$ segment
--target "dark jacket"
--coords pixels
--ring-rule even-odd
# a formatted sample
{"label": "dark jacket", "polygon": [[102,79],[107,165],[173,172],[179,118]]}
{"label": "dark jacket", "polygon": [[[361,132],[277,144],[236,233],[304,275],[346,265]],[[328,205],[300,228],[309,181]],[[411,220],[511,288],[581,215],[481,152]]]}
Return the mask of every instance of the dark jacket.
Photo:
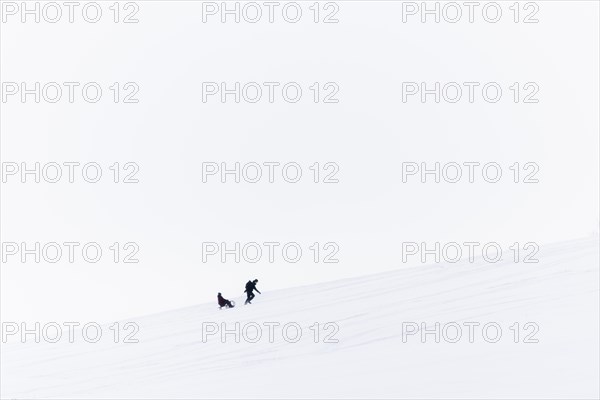
{"label": "dark jacket", "polygon": [[245,287],[246,288],[245,292],[250,293],[251,293],[255,290],[260,293],[260,291],[256,288],[256,284],[252,281],[248,281]]}
{"label": "dark jacket", "polygon": [[220,295],[216,296],[218,297],[218,303],[220,307],[221,305],[221,307],[226,305],[227,304],[227,300],[225,299]]}

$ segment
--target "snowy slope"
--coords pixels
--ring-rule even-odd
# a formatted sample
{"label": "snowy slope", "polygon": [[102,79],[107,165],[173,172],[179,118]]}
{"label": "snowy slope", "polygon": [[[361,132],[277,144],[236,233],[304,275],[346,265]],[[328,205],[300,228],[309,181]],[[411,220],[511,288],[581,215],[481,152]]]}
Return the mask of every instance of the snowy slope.
{"label": "snowy slope", "polygon": [[[260,277],[259,288],[263,291],[250,306],[243,306],[242,297],[232,297],[239,305],[234,309],[220,310],[213,304],[205,304],[165,313],[131,319],[140,326],[137,344],[112,343],[111,331],[105,330],[106,339],[92,345],[76,337],[75,343],[6,344],[2,346],[2,398],[304,398],[308,397],[349,398],[483,398],[535,397],[540,398],[599,398],[599,258],[598,237],[541,248],[539,264],[483,263],[443,264],[402,269],[386,273],[273,292],[268,291],[268,277]],[[402,326],[406,322],[425,323],[430,329],[453,321],[462,326],[462,338],[455,343],[448,342],[456,335],[449,329],[437,344],[433,334],[427,335],[424,344],[418,334],[402,339]],[[238,321],[251,339],[255,336],[251,323],[262,326],[262,337],[257,343],[235,342],[233,333],[223,342],[217,334],[202,340],[203,323],[226,324],[231,330]],[[286,342],[280,327],[288,322],[302,326],[302,337],[295,343]],[[487,343],[480,328],[487,323],[496,323],[502,330],[502,337],[495,343]],[[324,336],[333,329],[323,330],[326,322],[334,322],[340,328],[334,337],[339,343],[323,343]],[[526,334],[533,332],[534,325],[523,326],[528,322],[536,323],[540,330],[527,340],[537,339],[539,343],[524,343]],[[314,330],[308,328],[316,322],[322,325],[318,344],[314,342]],[[477,322],[471,344],[465,322]],[[273,342],[269,340],[268,322],[282,324],[275,328]],[[518,343],[514,343],[514,322],[520,323]],[[288,339],[293,339],[295,330],[290,327]],[[494,339],[494,330],[490,329],[488,339]]]}

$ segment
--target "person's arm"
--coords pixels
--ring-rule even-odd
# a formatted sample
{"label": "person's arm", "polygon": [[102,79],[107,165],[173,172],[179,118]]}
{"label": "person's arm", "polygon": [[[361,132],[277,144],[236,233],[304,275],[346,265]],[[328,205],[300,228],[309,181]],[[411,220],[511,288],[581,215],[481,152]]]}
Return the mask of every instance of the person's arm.
{"label": "person's arm", "polygon": [[255,286],[255,289],[259,294],[263,294],[258,290]]}

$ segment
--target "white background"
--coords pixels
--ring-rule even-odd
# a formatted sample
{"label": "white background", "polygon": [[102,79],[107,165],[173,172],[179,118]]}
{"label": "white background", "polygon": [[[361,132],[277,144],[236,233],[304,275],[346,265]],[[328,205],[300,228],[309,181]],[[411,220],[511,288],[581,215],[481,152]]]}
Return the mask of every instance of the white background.
{"label": "white background", "polygon": [[[138,184],[112,184],[108,176],[99,183],[21,183],[14,177],[1,186],[1,234],[3,242],[100,242],[105,250],[112,242],[138,242],[140,264],[113,264],[108,251],[100,263],[22,263],[15,256],[1,267],[1,312],[3,321],[108,321],[211,301],[219,290],[229,297],[240,296],[246,280],[257,277],[262,291],[354,276],[419,264],[417,258],[402,264],[401,242],[496,241],[506,248],[516,241],[542,244],[588,236],[598,231],[598,3],[590,1],[539,1],[538,24],[513,23],[507,2],[501,2],[505,15],[497,24],[486,23],[478,12],[475,23],[420,23],[417,15],[402,23],[402,3],[386,1],[341,1],[337,24],[313,24],[307,3],[302,3],[306,16],[295,25],[278,18],[275,23],[219,23],[217,16],[203,24],[201,2],[139,2],[138,24],[113,24],[108,13],[99,23],[23,23],[11,16],[1,27],[1,82],[97,81],[105,88],[114,82],[138,82],[139,104],[112,104],[107,90],[101,103],[21,103],[16,96],[1,105],[1,157],[3,162],[98,161],[106,169],[115,162],[136,162],[140,167]],[[203,82],[296,81],[306,90],[299,103],[202,103],[201,88]],[[207,162],[300,162],[306,175],[300,183],[221,184],[217,179],[201,183],[201,164]],[[401,183],[401,162],[500,162],[506,175],[500,183],[421,183],[416,179]],[[217,256],[202,264],[201,242],[299,242],[307,252],[300,263],[219,263]],[[401,102],[402,82],[499,82],[505,90],[502,100],[492,105],[479,98],[473,103]],[[316,162],[336,162],[340,167],[338,184],[313,184],[307,167]],[[340,88],[337,104],[313,104],[307,88],[314,82],[336,82]],[[511,183],[508,165],[535,161],[540,167],[538,184]],[[314,264],[307,249],[311,243],[338,242],[338,264]],[[508,87],[515,82],[536,82],[540,88],[537,104],[514,104]]]}

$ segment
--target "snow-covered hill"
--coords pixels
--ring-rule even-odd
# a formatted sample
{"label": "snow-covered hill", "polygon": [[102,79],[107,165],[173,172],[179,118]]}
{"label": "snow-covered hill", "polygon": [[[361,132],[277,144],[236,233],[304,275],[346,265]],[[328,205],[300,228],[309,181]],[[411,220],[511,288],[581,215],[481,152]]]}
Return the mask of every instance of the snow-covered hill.
{"label": "snow-covered hill", "polygon": [[[77,333],[72,344],[64,337],[57,343],[2,344],[1,384],[3,398],[343,398],[525,398],[599,398],[599,252],[598,237],[541,248],[538,264],[484,263],[442,264],[402,269],[386,273],[273,292],[268,291],[268,276],[259,277],[262,292],[250,306],[243,306],[242,298],[231,297],[239,304],[235,309],[219,310],[213,303],[132,319],[139,326],[138,343],[122,343],[129,330],[122,327],[118,345],[114,343],[113,330],[103,326],[103,338],[97,343],[88,343]],[[240,326],[239,344],[233,332],[222,339],[221,334],[203,335],[217,328],[235,331],[236,323]],[[431,331],[423,339],[420,332],[402,336],[417,326]],[[316,322],[319,326],[319,336],[315,344]],[[434,335],[439,322],[439,344]],[[256,340],[257,327],[263,335]],[[298,326],[303,335],[296,339]],[[457,326],[463,335],[457,339]],[[499,327],[502,337],[496,338]]]}

